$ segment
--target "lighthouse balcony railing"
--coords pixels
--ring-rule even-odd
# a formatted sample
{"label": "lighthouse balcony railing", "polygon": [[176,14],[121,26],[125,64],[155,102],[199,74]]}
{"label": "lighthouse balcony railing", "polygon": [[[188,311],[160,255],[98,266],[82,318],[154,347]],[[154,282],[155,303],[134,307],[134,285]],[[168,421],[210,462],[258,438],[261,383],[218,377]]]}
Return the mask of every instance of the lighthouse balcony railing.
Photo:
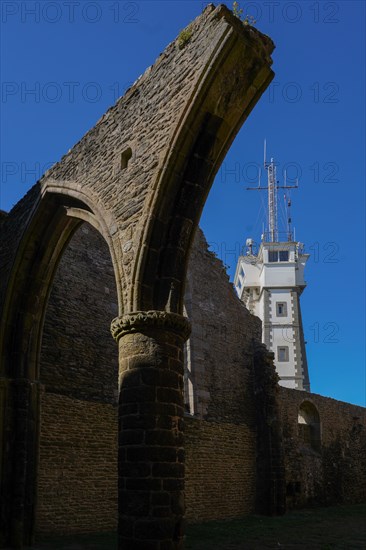
{"label": "lighthouse balcony railing", "polygon": [[261,238],[262,242],[271,243],[271,242],[275,243],[282,242],[294,242],[294,235],[292,231],[282,232],[277,231],[273,232],[267,231],[262,234]]}

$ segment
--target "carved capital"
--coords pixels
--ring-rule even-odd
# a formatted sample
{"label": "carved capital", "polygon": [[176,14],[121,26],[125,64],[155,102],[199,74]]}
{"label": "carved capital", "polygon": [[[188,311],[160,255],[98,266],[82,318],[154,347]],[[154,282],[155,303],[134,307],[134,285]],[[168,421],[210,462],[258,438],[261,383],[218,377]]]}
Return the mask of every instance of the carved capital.
{"label": "carved capital", "polygon": [[111,332],[113,337],[117,342],[124,335],[132,333],[143,332],[147,329],[156,329],[173,332],[179,335],[186,341],[191,333],[191,326],[188,318],[176,313],[154,310],[145,312],[141,311],[126,314],[113,320],[111,324]]}

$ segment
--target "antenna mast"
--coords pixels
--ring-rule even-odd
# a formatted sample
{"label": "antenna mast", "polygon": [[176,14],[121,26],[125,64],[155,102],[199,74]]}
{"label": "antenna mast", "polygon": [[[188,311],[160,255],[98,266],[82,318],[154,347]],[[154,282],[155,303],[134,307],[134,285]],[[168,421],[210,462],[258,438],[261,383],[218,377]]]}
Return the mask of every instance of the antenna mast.
{"label": "antenna mast", "polygon": [[[269,163],[266,160],[266,140],[264,140],[264,167],[267,171],[268,175],[267,182],[268,180],[267,187],[260,187],[260,178],[258,187],[253,188],[248,186],[247,190],[268,190],[268,236],[267,240],[270,242],[278,242],[279,237],[278,228],[278,189],[287,189],[298,188],[298,181],[296,181],[296,185],[292,186],[287,186],[287,177],[285,172],[285,181],[283,186],[279,186],[278,184],[276,172],[276,167],[273,157]],[[290,241],[292,237],[290,230],[290,222],[288,226],[288,233],[287,237]]]}
{"label": "antenna mast", "polygon": [[268,175],[268,221],[269,223],[268,228],[269,232],[270,242],[276,242],[278,239],[278,223],[277,200],[277,188],[278,190],[276,179],[276,169],[273,158],[271,158],[271,162],[264,165],[265,169],[267,169]]}

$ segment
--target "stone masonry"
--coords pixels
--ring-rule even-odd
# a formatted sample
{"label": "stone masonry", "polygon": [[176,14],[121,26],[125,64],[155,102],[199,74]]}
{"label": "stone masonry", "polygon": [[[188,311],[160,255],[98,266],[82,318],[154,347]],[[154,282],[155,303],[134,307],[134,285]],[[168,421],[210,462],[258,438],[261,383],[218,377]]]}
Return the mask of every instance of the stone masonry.
{"label": "stone masonry", "polygon": [[[117,352],[107,328],[110,314],[116,307],[116,291],[108,247],[97,231],[85,223],[73,237],[63,255],[53,283],[44,325],[40,366],[42,387],[40,452],[38,472],[36,534],[99,532],[114,530],[117,525],[117,411],[116,393],[118,372]],[[185,298],[190,300],[192,371],[196,409],[185,417],[186,485],[186,516],[189,522],[234,517],[257,511],[264,513],[281,513],[284,502],[284,466],[278,443],[283,442],[276,432],[279,418],[278,401],[280,390],[270,354],[264,363],[258,343],[253,349],[252,339],[260,340],[259,320],[249,314],[235,295],[222,264],[208,249],[203,234],[198,230],[191,254],[187,277],[191,284]],[[303,399],[303,392],[289,391],[284,397],[280,418],[284,425],[288,506],[306,504],[293,489],[298,486],[299,475],[307,471],[310,481],[316,474],[319,455],[304,448],[300,454],[308,463],[307,470],[299,464],[287,435],[288,415],[294,419],[294,428],[297,434],[297,411]],[[362,440],[362,429],[358,453],[354,454],[355,440],[349,456],[353,456],[353,473],[348,479],[358,480],[352,487],[361,491],[358,498],[349,482],[342,493],[346,502],[362,500]],[[335,426],[339,427],[339,413],[345,425],[353,426],[352,414],[363,412],[342,403],[343,409],[336,411]],[[339,475],[328,478],[327,502],[333,503],[338,490],[328,490],[341,480]],[[214,311],[220,311],[220,331],[213,321]],[[91,311],[95,322],[81,332]],[[337,439],[340,445],[349,445],[342,430]],[[327,408],[341,404],[322,398]],[[331,421],[327,415],[322,421],[326,430]],[[336,463],[338,467],[345,462],[338,455]],[[200,365],[198,377],[195,364]],[[204,275],[205,285],[200,284]]]}
{"label": "stone masonry", "polygon": [[[33,542],[36,530],[62,532],[79,509],[73,532],[89,530],[94,520],[100,530],[111,529],[118,494],[119,549],[129,550],[178,550],[183,547],[185,500],[185,457],[187,453],[187,516],[194,520],[213,518],[203,507],[206,496],[217,504],[219,487],[209,481],[226,459],[234,471],[230,476],[220,467],[222,487],[233,501],[226,508],[225,517],[251,512],[257,504],[268,505],[270,514],[283,512],[284,491],[303,493],[305,501],[315,485],[297,478],[283,456],[286,447],[302,466],[301,448],[324,452],[316,482],[335,491],[331,498],[360,499],[363,494],[354,481],[365,472],[357,466],[364,450],[364,425],[358,408],[351,427],[349,416],[356,410],[350,406],[341,432],[331,423],[335,410],[327,401],[304,405],[291,393],[292,411],[287,409],[273,378],[273,365],[266,351],[254,345],[260,326],[237,301],[232,288],[223,284],[218,263],[212,273],[220,289],[215,296],[197,283],[203,272],[199,257],[215,264],[196,228],[213,179],[235,136],[272,79],[272,41],[249,25],[245,25],[224,6],[209,5],[166,49],[129,90],[61,160],[45,174],[8,215],[0,215],[0,495],[0,546],[20,548]],[[87,248],[67,248],[73,237],[89,230],[107,262]],[[103,500],[92,520],[89,500]],[[198,247],[192,251],[193,265],[187,277],[192,242],[197,233]],[[334,475],[347,470],[342,483],[334,483]],[[297,416],[299,445],[295,444],[294,420]],[[81,295],[72,304],[66,299],[79,290]],[[75,310],[66,321],[62,313],[72,306]],[[108,325],[119,347],[113,350]],[[183,430],[185,412],[187,416],[187,446]],[[108,491],[114,486],[117,466],[118,492]],[[330,432],[318,428],[329,420]],[[206,460],[216,447],[216,460]],[[236,443],[224,450],[231,437]],[[241,484],[236,497],[233,484]],[[205,483],[207,493],[198,490]],[[59,276],[59,287],[52,286]],[[220,313],[225,302],[226,314]]]}
{"label": "stone masonry", "polygon": [[[94,228],[86,223],[75,233],[63,255],[53,283],[45,319],[40,362],[41,400],[41,424],[36,531],[39,535],[54,533],[74,533],[115,530],[117,523],[117,452],[118,354],[108,329],[108,321],[116,306],[116,293],[112,265],[107,245]],[[252,338],[260,338],[260,322],[250,314],[236,297],[222,264],[208,249],[202,233],[198,231],[193,245],[188,271],[190,285],[192,333],[190,337],[193,367],[191,372],[196,408],[186,415],[186,518],[193,521],[237,516],[255,511],[256,478],[255,474],[256,436],[252,374]],[[213,313],[224,304],[219,314],[219,324],[213,324]],[[95,321],[92,326],[84,324],[90,313]],[[205,292],[200,282],[204,272],[207,288]]]}
{"label": "stone masonry", "polygon": [[[202,233],[198,230],[192,249],[187,276],[189,283],[186,295],[192,328],[190,339],[191,369],[195,409],[185,416],[185,469],[186,519],[193,521],[238,517],[255,511],[268,514],[283,513],[287,489],[287,507],[362,501],[365,496],[363,462],[362,458],[365,447],[364,409],[304,392],[281,389],[278,385],[271,354],[261,348],[259,320],[249,314],[235,295],[222,264],[208,249]],[[59,264],[49,300],[43,334],[41,361],[41,427],[36,534],[98,532],[114,530],[117,524],[117,409],[116,393],[118,373],[117,352],[107,329],[110,312],[116,307],[112,264],[107,246],[96,230],[85,223],[74,235]],[[298,413],[302,403],[310,401],[318,407],[322,426],[321,446],[315,451],[299,439]],[[79,328],[92,311],[95,323],[81,334]],[[214,311],[220,315],[220,325],[215,324]]]}
{"label": "stone masonry", "polygon": [[[285,458],[287,504],[288,508],[309,506],[357,503],[366,502],[366,465],[365,461],[366,441],[366,412],[364,408],[321,396],[301,391],[290,391],[285,388],[280,388],[279,397],[283,435],[283,446]],[[310,433],[317,429],[317,438],[304,438],[299,421],[299,413],[303,405],[308,403],[316,410],[318,426],[309,424]]]}
{"label": "stone masonry", "polygon": [[112,332],[119,345],[119,490],[119,548],[156,550],[181,548],[183,539],[184,484],[183,395],[183,345],[189,334],[189,323],[183,315],[184,288],[190,248],[203,206],[214,177],[234,137],[273,77],[271,55],[273,42],[253,28],[244,25],[224,6],[213,7],[210,3],[184,34],[169,45],[156,62],[98,122],[30,191],[1,223],[0,294],[1,316],[0,350],[3,403],[1,494],[8,507],[1,510],[2,542],[18,547],[33,540],[40,422],[41,385],[39,360],[43,321],[53,277],[64,248],[81,221],[88,221],[106,240],[112,258],[118,299],[118,317],[112,322]]}

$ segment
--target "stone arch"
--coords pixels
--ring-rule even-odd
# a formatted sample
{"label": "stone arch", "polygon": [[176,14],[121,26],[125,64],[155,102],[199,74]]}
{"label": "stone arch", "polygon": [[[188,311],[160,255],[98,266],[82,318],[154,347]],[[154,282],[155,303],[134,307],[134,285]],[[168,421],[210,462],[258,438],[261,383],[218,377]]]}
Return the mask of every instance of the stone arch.
{"label": "stone arch", "polygon": [[[273,73],[260,68],[259,58],[255,56],[248,62],[247,50],[243,48],[236,34],[232,33],[213,53],[189,99],[186,110],[173,131],[170,147],[166,151],[163,167],[153,185],[153,190],[150,201],[146,205],[149,210],[145,214],[147,220],[139,245],[134,278],[136,282],[133,300],[134,308],[148,309],[152,308],[181,313],[189,251],[202,210],[216,174],[235,136],[263,92],[273,77]],[[261,44],[260,55],[269,55],[268,45]],[[248,97],[248,84],[253,77],[257,84],[251,89]],[[233,89],[227,89],[228,82],[235,83]],[[222,16],[227,15],[224,7],[220,6]],[[152,278],[155,284],[151,289]]]}
{"label": "stone arch", "polygon": [[[107,242],[115,270],[119,307],[119,311],[123,311],[122,292],[120,270],[118,263],[119,252],[113,240],[106,222],[108,216],[103,214],[100,207],[92,207],[92,201],[79,192],[50,186],[44,189],[41,197],[36,196],[30,213],[28,222],[19,242],[8,282],[7,294],[3,308],[3,328],[0,343],[4,350],[6,359],[10,354],[12,359],[5,360],[2,366],[5,372],[9,374],[7,368],[11,363],[11,374],[32,379],[38,378],[37,363],[39,352],[39,338],[48,296],[56,268],[64,250],[75,231],[83,221],[87,221],[97,229]],[[36,195],[36,187],[32,193]],[[8,336],[11,330],[12,337]]]}
{"label": "stone arch", "polygon": [[298,429],[300,444],[304,447],[319,452],[321,447],[321,429],[320,416],[317,407],[309,400],[305,400],[299,405],[298,416]]}
{"label": "stone arch", "polygon": [[[3,364],[1,373],[10,389],[7,426],[14,427],[10,454],[6,460],[11,483],[3,485],[12,505],[0,521],[11,523],[11,543],[18,547],[31,541],[35,500],[34,490],[39,392],[37,365],[43,316],[52,278],[63,249],[82,220],[91,222],[107,238],[115,268],[119,302],[119,317],[112,322],[111,331],[119,346],[119,548],[182,549],[184,504],[183,371],[183,343],[188,338],[190,327],[182,313],[185,279],[190,248],[202,209],[215,175],[234,137],[273,77],[271,66],[272,41],[250,26],[246,26],[223,5],[215,8],[211,3],[190,26],[190,38],[186,43],[178,38],[78,143],[50,170],[4,223],[12,240],[6,243],[9,254],[4,264],[6,273],[0,292],[3,309],[0,345]],[[134,152],[125,170],[121,165],[121,157],[127,146]],[[12,236],[12,223],[17,236]]]}
{"label": "stone arch", "polygon": [[[23,227],[19,228],[10,269],[7,274],[7,292],[3,303],[0,341],[1,363],[1,375],[6,385],[7,401],[4,414],[6,430],[11,438],[11,445],[3,445],[8,448],[4,458],[5,466],[2,473],[2,490],[5,500],[10,503],[2,513],[1,518],[5,544],[21,547],[24,542],[29,544],[33,540],[35,519],[37,462],[39,433],[41,387],[39,374],[39,362],[44,318],[52,282],[59,262],[72,236],[84,221],[91,223],[105,239],[111,252],[112,264],[116,267],[118,254],[107,226],[108,216],[102,217],[100,206],[93,206],[90,197],[82,201],[82,194],[77,190],[58,189],[55,185],[42,191],[37,184],[18,206],[17,217],[22,220],[22,210],[26,219]],[[121,311],[121,278],[116,274],[116,283]],[[11,226],[11,214],[7,220],[11,232],[17,229]]]}

